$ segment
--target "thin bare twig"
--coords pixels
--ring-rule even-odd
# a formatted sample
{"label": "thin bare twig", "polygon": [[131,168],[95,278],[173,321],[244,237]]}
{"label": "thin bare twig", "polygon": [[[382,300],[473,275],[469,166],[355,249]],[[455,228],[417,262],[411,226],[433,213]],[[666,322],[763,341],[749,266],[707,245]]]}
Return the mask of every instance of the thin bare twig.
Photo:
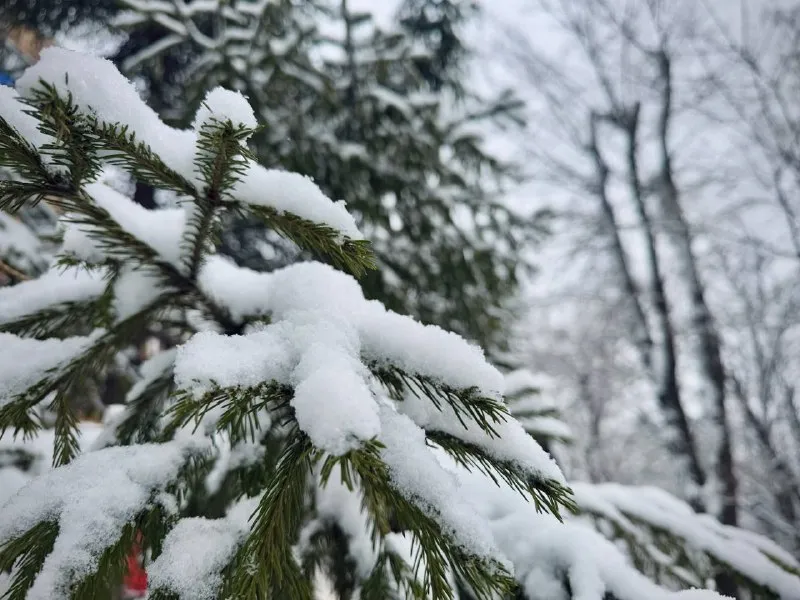
{"label": "thin bare twig", "polygon": [[9,277],[17,281],[27,281],[31,279],[31,277],[20,271],[12,267],[0,259],[0,272],[4,273]]}

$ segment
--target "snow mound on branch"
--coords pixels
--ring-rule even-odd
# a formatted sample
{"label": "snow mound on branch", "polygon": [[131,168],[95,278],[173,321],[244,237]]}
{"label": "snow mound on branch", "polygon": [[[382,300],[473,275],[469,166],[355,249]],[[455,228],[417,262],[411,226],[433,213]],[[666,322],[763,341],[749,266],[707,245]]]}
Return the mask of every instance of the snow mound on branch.
{"label": "snow mound on branch", "polygon": [[68,587],[93,573],[104,550],[116,543],[123,528],[151,503],[152,497],[174,480],[191,455],[201,452],[207,445],[195,437],[179,442],[109,448],[81,455],[68,465],[54,469],[32,480],[0,507],[0,545],[15,538],[42,522],[58,522],[59,532],[55,544],[27,595],[27,600],[48,600],[63,596]]}
{"label": "snow mound on branch", "polygon": [[252,108],[247,100],[240,92],[228,90],[221,88],[215,88],[207,93],[201,106],[197,112],[192,126],[195,131],[199,133],[203,126],[213,121],[219,122],[229,120],[235,125],[240,125],[252,129],[259,125]]}
{"label": "snow mound on branch", "polygon": [[[186,227],[186,211],[181,208],[174,208],[151,210],[145,208],[117,190],[109,179],[114,171],[108,168],[101,176],[101,180],[87,185],[84,189],[97,206],[106,211],[112,220],[126,232],[155,251],[161,260],[180,269],[182,257],[181,241]],[[63,253],[73,256],[90,264],[101,263],[106,257],[103,247],[93,237],[96,228],[83,223],[80,215],[67,214],[62,220],[64,227],[64,237],[61,249]]]}
{"label": "snow mound on branch", "polygon": [[0,333],[0,407],[13,401],[15,397],[47,376],[48,372],[57,371],[90,346],[99,333],[95,332],[92,336],[42,340],[22,338],[12,334]]}
{"label": "snow mound on branch", "polygon": [[513,564],[516,578],[531,597],[544,597],[556,600],[568,600],[562,585],[562,577],[568,578],[573,598],[584,600],[602,600],[608,592],[620,600],[720,600],[722,596],[709,590],[695,590],[672,592],[658,586],[635,569],[613,544],[596,532],[589,524],[573,519],[562,523],[551,515],[537,512],[535,507],[510,488],[494,486],[485,475],[460,468],[448,457],[442,453],[438,457],[450,472],[454,473],[460,483],[462,494],[470,497],[478,514],[489,522],[493,538],[499,549]]}
{"label": "snow mound on branch", "polygon": [[[35,437],[26,439],[5,434],[0,440],[0,507],[33,477],[50,470],[55,440],[55,433],[53,429],[45,429],[38,432]],[[78,426],[78,440],[82,451],[90,448],[102,434],[104,429],[101,424],[90,422],[81,422]],[[23,455],[30,460],[30,465],[24,472],[13,465],[18,455]]]}
{"label": "snow mound on branch", "polygon": [[309,177],[293,172],[270,169],[251,163],[248,169],[233,187],[230,195],[235,199],[246,204],[276,209],[280,213],[290,213],[312,222],[328,226],[351,239],[362,239],[362,235],[355,224],[343,201],[332,202]]}
{"label": "snow mound on branch", "polygon": [[259,317],[265,315],[268,308],[265,299],[269,291],[272,274],[259,272],[243,267],[239,267],[231,260],[221,255],[208,256],[205,266],[201,270],[198,277],[198,283],[200,288],[206,296],[219,305],[227,307],[232,317],[238,321],[242,321],[247,317]]}
{"label": "snow mound on branch", "polygon": [[[211,332],[198,333],[177,351],[175,377],[177,386],[201,394],[216,386],[248,388],[270,380],[294,388],[292,403],[300,428],[308,434],[316,447],[339,456],[376,437],[386,446],[381,451],[395,485],[408,498],[419,502],[463,547],[480,556],[496,558],[497,553],[486,528],[447,473],[442,470],[427,444],[424,427],[447,432],[479,447],[499,460],[511,461],[533,477],[565,482],[556,464],[515,421],[499,419],[490,435],[466,414],[456,415],[443,398],[441,412],[430,400],[412,399],[397,406],[408,414],[400,414],[376,387],[368,365],[390,366],[450,388],[472,388],[499,402],[503,376],[486,361],[481,350],[455,335],[386,310],[381,304],[366,300],[354,278],[321,263],[301,263],[267,274],[257,274],[222,260],[208,260],[201,270],[202,291],[235,314],[254,313],[270,317],[270,323],[247,335],[227,336]],[[244,286],[233,286],[240,272]]]}
{"label": "snow mound on branch", "polygon": [[288,383],[291,370],[290,347],[285,338],[273,327],[242,336],[227,336],[208,331],[195,334],[190,341],[179,347],[177,352],[174,373],[176,383],[179,388],[193,389],[198,393],[202,393],[214,385],[222,387],[253,387],[264,381],[275,380],[282,383]]}
{"label": "snow mound on branch", "polygon": [[777,566],[771,557],[800,572],[800,564],[793,556],[769,540],[754,533],[723,525],[708,515],[697,515],[689,505],[660,489],[653,487],[635,487],[609,483],[595,484],[575,483],[573,487],[576,499],[580,507],[592,513],[606,516],[615,523],[629,524],[630,530],[636,530],[629,519],[667,531],[676,537],[684,539],[689,547],[706,553],[775,593],[783,600],[800,600],[800,578]]}
{"label": "snow mound on branch", "polygon": [[34,279],[20,283],[12,287],[0,288],[0,324],[12,322],[64,303],[89,301],[98,298],[103,292],[106,286],[106,272],[102,270],[90,270],[75,268],[53,269]]}
{"label": "snow mound on branch", "polygon": [[117,324],[135,315],[154,303],[161,295],[163,291],[159,274],[155,268],[127,268],[121,272],[114,283],[114,293],[113,308]]}
{"label": "snow mound on branch", "polygon": [[294,387],[294,396],[292,402],[298,424],[314,441],[317,446],[333,454],[343,454],[360,446],[361,442],[377,436],[381,428],[377,408],[368,384],[368,372],[359,359],[359,341],[355,330],[346,323],[318,317],[312,314],[305,315],[299,314],[292,319],[293,328],[292,339],[297,345],[297,363],[289,380]]}
{"label": "snow mound on branch", "polygon": [[388,311],[378,301],[366,301],[356,279],[324,264],[312,262],[299,263],[270,273],[259,273],[239,267],[224,259],[211,258],[201,269],[200,282],[204,293],[236,315],[270,315],[273,322],[292,319],[302,312],[323,313],[330,320],[335,315],[354,326],[360,339],[364,359],[394,366],[458,388],[476,387],[484,394],[497,398],[503,387],[503,376],[487,362],[482,350],[459,336],[435,326],[424,325],[411,318]]}
{"label": "snow mound on branch", "polygon": [[158,253],[163,260],[177,267],[181,261],[181,253],[180,242],[186,226],[186,213],[181,209],[148,210],[104,183],[98,182],[85,186],[85,190],[98,206],[106,210],[110,215],[125,231],[146,244]]}
{"label": "snow mound on branch", "polygon": [[149,584],[153,590],[163,588],[175,593],[183,600],[212,600],[217,597],[222,581],[222,571],[250,531],[249,519],[258,506],[260,498],[256,497],[242,501],[233,506],[226,517],[220,519],[190,518],[181,519],[165,538],[162,553],[148,568]]}
{"label": "snow mound on branch", "polygon": [[[222,261],[208,261],[201,270],[204,291],[222,305],[239,314],[249,309],[271,317],[271,324],[260,331],[243,336],[229,337],[211,333],[194,336],[179,352],[176,367],[176,380],[179,386],[205,391],[215,384],[225,386],[253,386],[260,382],[273,380],[296,387],[294,405],[299,423],[319,447],[340,455],[380,432],[377,405],[368,387],[369,372],[363,364],[371,361],[391,365],[457,388],[475,387],[488,395],[497,397],[503,377],[486,362],[481,350],[457,336],[385,310],[379,303],[366,301],[355,279],[328,266],[317,263],[300,263],[269,274],[255,274]],[[246,285],[243,290],[228,286],[240,270]],[[547,475],[560,478],[560,472],[548,464]],[[526,440],[525,451],[533,449]]]}
{"label": "snow mound on branch", "polygon": [[191,180],[194,172],[193,153],[186,150],[195,146],[194,132],[174,129],[163,124],[157,114],[143,102],[133,84],[122,75],[111,61],[98,57],[93,57],[61,48],[52,47],[42,51],[39,62],[27,69],[17,82],[16,88],[23,97],[30,99],[42,80],[53,86],[62,98],[71,95],[73,103],[84,113],[95,115],[102,124],[117,124],[129,127],[131,133],[135,133],[138,140],[148,145],[170,168]]}
{"label": "snow mound on branch", "polygon": [[[169,167],[198,189],[204,184],[194,162],[197,145],[197,131],[175,129],[164,124],[157,115],[139,96],[133,84],[124,77],[109,60],[88,56],[60,48],[48,48],[42,51],[40,61],[27,69],[17,83],[17,89],[22,97],[30,98],[43,80],[53,86],[63,98],[70,94],[73,102],[82,112],[95,115],[102,124],[124,126],[155,153]],[[247,204],[272,208],[281,213],[290,213],[307,220],[327,226],[352,239],[362,238],[353,218],[346,209],[343,202],[332,202],[310,179],[295,173],[266,169],[249,160],[248,166],[231,193],[234,200]],[[195,120],[197,126],[212,118],[224,118],[250,126],[255,124],[254,112],[242,95],[218,88],[211,91]],[[0,96],[0,115],[19,122],[19,126],[30,130],[31,122],[22,117],[17,99],[4,92],[6,96]],[[48,140],[36,135],[28,138],[39,149]]]}

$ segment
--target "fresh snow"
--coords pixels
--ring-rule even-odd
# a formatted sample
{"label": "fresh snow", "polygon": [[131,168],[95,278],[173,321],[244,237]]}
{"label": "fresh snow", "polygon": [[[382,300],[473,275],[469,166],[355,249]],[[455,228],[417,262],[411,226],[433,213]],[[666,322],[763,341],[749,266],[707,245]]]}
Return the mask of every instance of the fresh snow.
{"label": "fresh snow", "polygon": [[[438,458],[457,478],[461,487],[461,494],[470,498],[478,516],[488,520],[493,541],[513,565],[516,578],[531,597],[545,597],[549,600],[570,600],[564,593],[560,579],[563,574],[568,578],[574,599],[587,600],[602,600],[607,591],[620,600],[719,600],[723,598],[715,592],[704,590],[672,592],[658,586],[636,570],[614,544],[605,539],[589,525],[575,518],[562,523],[551,515],[537,512],[534,506],[509,488],[494,486],[486,476],[478,472],[469,472],[455,465],[451,459],[442,453]],[[787,599],[794,599],[797,595],[788,595]]]}
{"label": "fresh snow", "polygon": [[[6,467],[0,466],[0,506],[2,506],[16,491],[22,487],[29,481],[30,477],[22,471],[14,467]],[[0,585],[0,592],[3,591],[2,585]]]}
{"label": "fresh snow", "polygon": [[377,407],[367,383],[368,372],[360,361],[358,337],[355,331],[345,323],[337,323],[333,318],[319,319],[310,314],[308,319],[291,319],[296,322],[292,337],[300,347],[296,366],[292,372],[291,383],[295,385],[292,403],[298,424],[311,438],[316,446],[336,455],[341,455],[360,446],[362,441],[378,436],[381,428]]}
{"label": "fresh snow", "polygon": [[779,595],[782,600],[800,600],[800,578],[778,567],[768,556],[769,553],[792,568],[800,572],[800,565],[792,556],[766,540],[762,541],[754,534],[748,534],[735,528],[725,526],[709,516],[696,515],[690,506],[661,489],[650,487],[633,487],[610,483],[591,485],[576,482],[573,486],[578,504],[587,510],[601,515],[608,514],[615,522],[619,520],[619,515],[669,531],[674,535],[685,540],[689,547],[707,553]]}
{"label": "fresh snow", "polygon": [[244,500],[233,506],[225,517],[220,519],[192,518],[181,519],[165,538],[162,554],[148,566],[149,585],[152,590],[163,588],[176,594],[182,600],[214,600],[222,583],[222,571],[238,548],[242,544],[250,530],[249,518],[257,508],[260,497]]}
{"label": "fresh snow", "polygon": [[198,133],[204,126],[216,122],[223,122],[229,120],[235,125],[243,126],[250,129],[254,129],[259,125],[252,108],[247,100],[241,93],[221,88],[215,88],[207,93],[201,106],[197,112],[192,127]]}
{"label": "fresh snow", "polygon": [[459,388],[477,387],[485,395],[500,399],[503,386],[503,378],[499,371],[487,362],[483,352],[478,346],[469,343],[459,336],[434,325],[424,325],[413,319],[387,310],[377,301],[371,301],[365,308],[361,328],[365,356],[410,372],[429,377],[435,381]]}
{"label": "fresh snow", "polygon": [[209,256],[200,271],[198,279],[199,286],[205,295],[218,305],[226,307],[234,320],[241,321],[248,317],[260,317],[266,314],[268,305],[265,300],[269,291],[270,282],[272,277],[270,273],[263,273],[237,266],[231,259],[219,255]]}
{"label": "fresh snow", "polygon": [[[266,275],[243,270],[244,294],[234,297],[228,286],[239,269],[226,261],[207,261],[202,272],[204,291],[224,306],[230,297],[234,314],[255,313],[268,316],[271,323],[242,336],[225,336],[211,332],[198,333],[178,350],[175,368],[176,385],[201,393],[214,385],[250,387],[272,380],[295,387],[294,406],[298,423],[318,448],[339,455],[376,436],[386,447],[383,454],[395,484],[408,498],[422,502],[432,516],[469,551],[482,556],[495,556],[494,547],[481,519],[475,519],[471,505],[454,500],[463,496],[428,448],[423,428],[374,395],[365,362],[392,365],[452,387],[475,387],[498,398],[504,382],[499,372],[487,363],[481,351],[459,337],[385,310],[379,303],[366,301],[355,279],[320,263],[300,263]],[[431,404],[408,399],[408,409],[423,425],[453,434],[485,448],[495,457],[515,462],[532,475],[565,481],[555,463],[514,420],[500,421],[496,427],[503,437],[492,437],[475,425],[465,430],[445,404],[441,413]]]}
{"label": "fresh snow", "polygon": [[257,273],[236,266],[229,261],[220,258],[209,260],[201,270],[200,281],[204,293],[235,315],[271,315],[273,323],[294,313],[313,311],[340,316],[355,327],[361,342],[363,358],[399,368],[459,388],[476,387],[487,395],[498,397],[503,388],[503,375],[487,362],[482,350],[454,334],[435,326],[424,325],[411,318],[388,311],[378,302],[365,300],[358,282],[350,276],[320,263],[298,263],[271,273]]}
{"label": "fresh snow", "polygon": [[[403,402],[398,405],[399,410],[410,417],[417,425],[428,431],[437,431],[449,434],[480,447],[497,460],[514,463],[516,467],[536,478],[544,478],[566,483],[562,473],[555,462],[527,432],[520,423],[510,417],[492,425],[496,435],[490,436],[473,420],[467,415],[457,415],[451,406],[446,403],[439,410],[427,398],[411,393],[407,393]],[[460,416],[466,427],[459,421]]]}
{"label": "fresh snow", "polygon": [[293,172],[270,169],[252,163],[247,171],[233,187],[231,194],[236,200],[247,204],[275,209],[280,213],[290,213],[318,224],[326,225],[352,239],[361,239],[362,236],[349,212],[346,210],[344,201],[331,202],[309,177]]}
{"label": "fresh snow", "polygon": [[[193,152],[187,150],[195,147],[195,137],[193,132],[174,129],[163,124],[157,114],[142,101],[133,83],[122,76],[111,61],[97,57],[91,57],[65,49],[52,47],[43,50],[38,62],[26,70],[16,83],[16,88],[23,97],[29,98],[42,80],[53,86],[64,97],[71,93],[73,103],[84,113],[96,115],[101,123],[127,125],[140,141],[146,144],[161,157],[165,164],[191,181],[194,171]],[[41,147],[39,140],[31,139],[35,146]]]}
{"label": "fresh snow", "polygon": [[[530,475],[565,482],[557,465],[513,418],[497,422],[492,436],[462,414],[463,424],[445,401],[439,410],[430,400],[408,393],[403,401],[389,400],[369,369],[389,366],[452,388],[472,388],[497,401],[539,386],[530,371],[520,370],[504,376],[487,362],[481,350],[458,336],[386,310],[380,303],[366,300],[355,278],[315,262],[297,264],[271,273],[256,273],[214,256],[200,265],[199,290],[237,320],[265,316],[265,321],[234,337],[203,330],[174,350],[162,353],[143,365],[140,379],[127,398],[131,402],[156,378],[173,375],[177,387],[200,394],[214,386],[246,388],[273,381],[293,387],[292,405],[298,424],[318,449],[340,456],[376,438],[393,487],[438,523],[467,553],[506,564],[531,595],[563,599],[562,577],[566,577],[577,600],[600,600],[609,592],[620,600],[712,600],[720,597],[711,591],[668,592],[631,567],[623,554],[582,519],[569,517],[566,523],[540,512],[520,494],[477,471],[468,473],[425,437],[427,432],[442,431],[482,448],[497,460],[510,461]],[[109,435],[82,441],[94,450],[31,480],[0,465],[0,485],[7,486],[0,504],[0,546],[43,521],[59,522],[60,534],[26,598],[56,598],[95,569],[102,552],[116,541],[122,528],[155,501],[175,512],[178,502],[164,490],[192,454],[217,448],[217,464],[205,481],[208,491],[218,490],[227,471],[260,459],[263,448],[250,441],[232,446],[219,435],[202,441],[189,430],[180,430],[173,442],[109,448],[115,426],[126,413],[124,408],[108,418]],[[51,47],[17,84],[26,98],[43,78],[104,122],[126,125],[173,169],[198,189],[203,185],[195,165],[198,131],[213,119],[229,119],[250,128],[257,124],[253,112],[243,95],[218,88],[208,93],[190,131],[166,127],[110,62]],[[632,532],[634,521],[661,526],[773,590],[783,600],[800,600],[800,581],[768,558],[773,556],[796,569],[796,560],[769,542],[694,514],[688,506],[658,490],[577,484],[575,497],[584,511],[606,516]],[[215,598],[224,565],[249,532],[249,520],[260,499],[240,501],[223,519],[182,519],[166,537],[163,554],[149,567],[151,587],[176,591],[181,598]],[[249,164],[230,194],[235,201],[295,215],[331,227],[341,236],[362,237],[342,202],[330,201],[308,177]],[[88,194],[120,227],[154,250],[160,260],[184,270],[181,244],[192,205],[151,211],[137,205],[103,177],[85,188]],[[0,333],[0,406],[83,352],[101,332],[92,336],[40,341]],[[0,324],[66,303],[96,299],[106,289],[105,273],[66,269],[0,292]],[[359,574],[367,574],[377,558],[358,493],[346,489],[335,470],[327,486],[316,490],[317,519],[337,522],[348,537]],[[147,269],[125,265],[114,285],[114,308],[118,320],[135,313],[161,293],[161,282]],[[37,148],[48,142],[25,113],[16,93],[0,87],[0,113]],[[78,216],[66,216],[65,251],[93,263],[104,257]],[[411,537],[391,534],[384,542],[396,552],[409,556]],[[379,101],[397,105],[388,90],[372,89]],[[557,427],[537,415],[528,425]],[[526,397],[516,408],[533,406]]]}
{"label": "fresh snow", "polygon": [[165,376],[172,370],[177,351],[174,347],[157,353],[142,364],[139,370],[140,377],[127,393],[125,402],[130,403],[136,399],[156,380]]}
{"label": "fresh snow", "polygon": [[[222,260],[210,260],[202,267],[200,279],[203,291],[233,314],[258,314],[270,317],[270,324],[255,332],[240,336],[225,336],[209,332],[197,334],[178,351],[175,374],[178,387],[195,389],[199,394],[214,385],[249,387],[272,380],[295,387],[293,404],[300,427],[309,434],[317,446],[335,454],[342,454],[364,441],[381,434],[377,403],[369,387],[370,379],[366,364],[390,365],[456,388],[474,387],[497,399],[503,386],[502,375],[486,361],[481,350],[455,335],[386,310],[380,303],[366,300],[355,278],[320,263],[299,263],[268,274],[257,274]],[[431,405],[414,404],[416,419],[480,445],[496,456],[522,465],[532,474],[563,481],[563,476],[548,455],[512,420],[498,422],[497,428],[504,438],[493,438],[475,426],[465,430],[450,412],[441,413]],[[240,272],[244,286],[232,287]]]}
{"label": "fresh snow", "polygon": [[444,532],[449,535],[470,554],[503,563],[503,556],[498,550],[484,516],[478,514],[470,496],[462,489],[456,477],[441,466],[436,456],[427,445],[424,431],[412,422],[409,418],[394,411],[392,407],[382,406],[381,411],[382,434],[381,439],[385,447],[381,452],[381,457],[388,466],[392,483],[399,492],[422,507],[430,517],[439,522]]}
{"label": "fresh snow", "polygon": [[[69,93],[80,110],[95,115],[102,123],[126,126],[170,167],[198,189],[202,187],[201,177],[194,164],[198,132],[194,130],[178,130],[164,124],[157,115],[139,96],[133,84],[124,77],[110,61],[97,57],[91,57],[59,48],[43,49],[40,61],[27,69],[17,83],[17,89],[23,97],[30,97],[42,80],[54,85],[57,91],[65,96]],[[280,213],[290,213],[302,218],[331,227],[342,235],[356,240],[362,237],[353,219],[342,202],[333,202],[309,179],[295,173],[266,169],[249,160],[247,169],[232,191],[234,200],[248,204],[273,208]],[[195,120],[195,125],[200,125],[212,117],[229,119],[250,126],[254,121],[252,110],[243,97],[233,92],[212,90],[206,98],[206,103]],[[31,124],[19,117],[18,102],[7,94],[0,99],[0,110],[21,122],[23,128]],[[34,136],[29,139],[38,149],[47,140]]]}
{"label": "fresh snow", "polygon": [[23,282],[11,287],[0,288],[0,324],[10,323],[47,309],[56,308],[63,303],[92,301],[97,298],[104,292],[107,283],[105,270],[90,270],[70,267],[70,268],[54,268],[35,279]]}
{"label": "fresh snow", "polygon": [[[0,440],[0,507],[5,503],[13,494],[33,477],[41,474],[51,469],[55,437],[54,429],[42,429],[34,437],[25,439],[20,436],[5,435]],[[82,451],[91,448],[97,440],[106,430],[101,424],[90,422],[81,422],[78,427],[78,441]],[[12,457],[21,453],[31,460],[30,467],[24,472],[15,467],[8,466],[5,456]]]}
{"label": "fresh snow", "polygon": [[273,327],[242,336],[227,336],[212,332],[201,332],[194,335],[189,341],[178,348],[175,364],[175,382],[179,388],[195,390],[198,394],[207,391],[215,384],[221,387],[253,387],[264,381],[274,380],[287,384],[291,370],[290,357],[290,347],[284,337]]}
{"label": "fresh snow", "polygon": [[163,260],[179,268],[181,259],[181,241],[186,225],[186,215],[183,209],[170,209],[148,210],[104,183],[97,182],[85,186],[85,190],[98,206],[107,211],[111,217],[115,221],[127,232],[146,244],[158,253]]}
{"label": "fresh snow", "polygon": [[174,480],[190,455],[206,448],[197,438],[186,441],[109,448],[81,455],[68,465],[57,468],[31,480],[0,507],[0,545],[19,536],[40,522],[55,521],[59,524],[59,533],[52,552],[48,555],[25,600],[48,600],[63,596],[70,585],[89,575],[96,569],[102,552],[117,541],[122,528],[150,503],[152,497]]}
{"label": "fresh snow", "polygon": [[156,301],[164,292],[161,278],[154,267],[133,269],[125,269],[114,281],[114,292],[113,309],[117,323],[123,321],[138,313]]}
{"label": "fresh snow", "polygon": [[41,241],[37,235],[20,220],[4,212],[0,212],[0,259],[4,259],[24,272],[29,273],[38,268],[46,254]]}
{"label": "fresh snow", "polygon": [[13,401],[17,395],[24,393],[27,389],[54,372],[65,366],[90,346],[99,334],[99,330],[90,336],[40,340],[19,337],[9,333],[0,333],[0,407]]}
{"label": "fresh snow", "polygon": [[0,86],[0,117],[19,133],[22,138],[36,149],[53,142],[53,138],[41,132],[38,128],[38,120],[25,112],[31,108],[23,103],[22,99],[17,90],[6,86]]}

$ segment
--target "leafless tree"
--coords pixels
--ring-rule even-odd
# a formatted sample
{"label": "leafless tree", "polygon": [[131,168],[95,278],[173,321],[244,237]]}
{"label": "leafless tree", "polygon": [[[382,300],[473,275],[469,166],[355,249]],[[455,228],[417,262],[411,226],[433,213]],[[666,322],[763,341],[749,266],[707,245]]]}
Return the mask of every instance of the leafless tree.
{"label": "leafless tree", "polygon": [[[548,52],[524,33],[506,35],[506,49],[514,67],[533,89],[536,127],[530,135],[531,159],[541,170],[533,174],[568,192],[581,207],[591,202],[594,233],[603,236],[627,315],[630,341],[637,349],[642,369],[654,385],[673,454],[683,460],[694,487],[686,495],[698,509],[713,511],[724,524],[738,524],[738,487],[730,414],[732,381],[723,361],[723,346],[708,297],[707,279],[694,246],[698,235],[686,209],[698,201],[708,186],[717,185],[713,173],[698,171],[675,124],[703,114],[713,91],[706,73],[697,68],[701,62],[686,53],[695,38],[706,32],[693,3],[607,0],[532,0],[539,17],[555,25],[562,50],[558,56]],[[700,451],[697,429],[689,415],[690,398],[680,380],[681,360],[693,363],[702,382],[701,404],[711,416],[713,455],[709,461]],[[732,581],[718,581],[721,591],[735,592]]]}
{"label": "leafless tree", "polygon": [[765,532],[788,548],[800,551],[800,423],[796,384],[800,368],[800,280],[797,268],[784,258],[774,256],[760,249],[733,254],[721,248],[716,253],[718,270],[727,285],[728,310],[719,316],[727,331],[730,385],[745,436],[742,441],[748,459],[742,462],[743,502],[750,504],[750,511]]}

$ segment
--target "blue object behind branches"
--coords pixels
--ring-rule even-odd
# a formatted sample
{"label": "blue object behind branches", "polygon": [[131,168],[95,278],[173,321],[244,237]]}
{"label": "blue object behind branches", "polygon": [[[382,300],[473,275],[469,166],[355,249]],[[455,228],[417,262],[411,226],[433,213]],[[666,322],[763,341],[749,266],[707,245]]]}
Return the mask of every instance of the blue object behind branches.
{"label": "blue object behind branches", "polygon": [[9,74],[4,72],[0,72],[0,85],[12,87],[14,86],[14,81],[13,77]]}

